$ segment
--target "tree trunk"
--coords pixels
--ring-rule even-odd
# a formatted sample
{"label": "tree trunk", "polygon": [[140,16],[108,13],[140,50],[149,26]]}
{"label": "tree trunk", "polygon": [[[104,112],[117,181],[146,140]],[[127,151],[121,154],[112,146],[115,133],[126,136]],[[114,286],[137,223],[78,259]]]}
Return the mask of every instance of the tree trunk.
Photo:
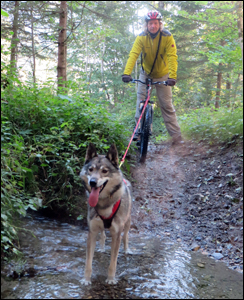
{"label": "tree trunk", "polygon": [[58,87],[66,87],[66,83],[67,77],[66,73],[67,55],[67,45],[66,41],[67,35],[67,1],[61,1],[60,9],[61,9],[59,26],[60,32],[59,31],[58,46],[58,62],[57,71],[58,83]]}
{"label": "tree trunk", "polygon": [[226,82],[226,93],[227,107],[230,107],[231,103],[231,82],[229,80],[230,77],[228,73],[227,75],[227,79],[228,78]]}
{"label": "tree trunk", "polygon": [[118,102],[117,91],[117,89],[114,85],[114,104]]}
{"label": "tree trunk", "polygon": [[242,55],[242,62],[243,60],[243,2],[241,1],[237,1],[236,4],[238,19],[237,23],[238,29],[239,38],[240,44]]}
{"label": "tree trunk", "polygon": [[[220,106],[220,96],[221,86],[222,74],[220,70],[217,74],[217,88],[216,97],[215,104],[215,108],[219,108]],[[220,68],[222,64],[223,63],[219,63]]]}
{"label": "tree trunk", "polygon": [[85,71],[86,75],[87,73],[87,77],[86,80],[87,78],[87,82],[89,77],[88,74],[88,67],[89,63],[88,48],[87,33],[88,31],[86,26],[85,38],[86,50],[86,58]]}
{"label": "tree trunk", "polygon": [[105,47],[105,42],[103,42],[103,44],[101,52],[101,79],[103,85],[104,82],[104,61]]}
{"label": "tree trunk", "polygon": [[36,74],[35,76],[36,70],[35,54],[34,39],[34,29],[33,12],[33,3],[31,0],[31,32],[32,44],[32,48],[33,64],[33,82],[35,85],[36,81]]}
{"label": "tree trunk", "polygon": [[13,27],[12,29],[13,33],[11,43],[11,48],[10,65],[11,67],[10,72],[12,73],[16,67],[17,65],[17,55],[16,57],[17,51],[17,46],[18,42],[17,33],[18,26],[19,10],[19,1],[15,1],[14,18],[13,23]]}

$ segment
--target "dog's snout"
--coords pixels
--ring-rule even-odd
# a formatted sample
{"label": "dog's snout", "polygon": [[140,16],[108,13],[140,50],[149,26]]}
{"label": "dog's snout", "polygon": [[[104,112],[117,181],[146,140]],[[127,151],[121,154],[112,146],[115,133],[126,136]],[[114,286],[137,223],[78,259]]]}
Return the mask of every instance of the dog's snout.
{"label": "dog's snout", "polygon": [[92,178],[90,181],[90,185],[92,188],[96,187],[97,183],[97,179],[96,178]]}

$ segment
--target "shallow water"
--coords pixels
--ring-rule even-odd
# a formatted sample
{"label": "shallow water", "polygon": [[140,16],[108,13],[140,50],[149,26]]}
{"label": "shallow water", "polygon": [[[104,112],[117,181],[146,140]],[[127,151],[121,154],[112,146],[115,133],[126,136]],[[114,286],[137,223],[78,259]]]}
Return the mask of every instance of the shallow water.
{"label": "shallow water", "polygon": [[83,286],[80,282],[84,273],[87,231],[79,227],[40,217],[29,217],[24,220],[23,228],[33,231],[35,237],[27,231],[20,233],[20,243],[24,253],[26,262],[23,267],[27,272],[23,277],[15,279],[5,278],[2,281],[1,295],[3,299],[30,299],[47,298],[56,299],[75,298],[90,299],[94,298],[101,299],[124,299],[128,298],[137,299],[147,298],[168,299],[176,298],[181,299],[189,298],[210,299],[243,299],[243,279],[242,274],[229,269],[222,263],[195,252],[189,252],[178,243],[174,243],[168,238],[162,235],[152,235],[129,233],[129,244],[133,255],[124,255],[122,245],[120,249],[116,274],[118,281],[118,285],[109,285],[105,283],[106,276],[109,264],[111,239],[107,231],[105,253],[98,252],[99,245],[98,241],[93,262],[92,286]]}

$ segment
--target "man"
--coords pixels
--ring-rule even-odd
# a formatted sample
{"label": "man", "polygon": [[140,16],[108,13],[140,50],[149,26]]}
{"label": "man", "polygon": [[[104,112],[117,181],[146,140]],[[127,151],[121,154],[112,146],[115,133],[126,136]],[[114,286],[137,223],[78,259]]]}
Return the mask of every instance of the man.
{"label": "man", "polygon": [[[133,79],[130,75],[133,69],[137,59],[142,51],[142,69],[139,78],[141,81],[145,82],[146,78],[153,78],[153,81],[167,81],[167,86],[161,84],[156,86],[156,90],[159,104],[166,127],[169,134],[172,138],[172,144],[184,143],[181,136],[181,131],[177,121],[174,107],[172,103],[172,93],[171,86],[176,85],[177,71],[177,54],[176,45],[172,34],[168,31],[163,29],[162,16],[158,11],[151,11],[146,14],[145,20],[144,31],[136,38],[128,59],[122,78],[122,82],[129,82]],[[137,101],[135,118],[136,124],[140,116],[139,109],[140,101],[145,99],[146,93],[146,86],[138,82]],[[138,138],[138,133],[135,134]],[[155,59],[157,54],[156,62]]]}

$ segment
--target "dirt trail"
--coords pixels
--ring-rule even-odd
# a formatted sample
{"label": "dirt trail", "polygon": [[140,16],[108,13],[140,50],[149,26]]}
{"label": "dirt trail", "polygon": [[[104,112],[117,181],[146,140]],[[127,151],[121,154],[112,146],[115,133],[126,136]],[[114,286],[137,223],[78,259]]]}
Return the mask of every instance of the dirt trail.
{"label": "dirt trail", "polygon": [[172,146],[166,142],[161,145],[151,145],[149,151],[146,163],[142,165],[138,163],[132,170],[133,190],[132,231],[141,231],[156,232],[166,235],[179,242],[183,242],[188,248],[194,251],[200,251],[204,254],[226,262],[228,266],[241,272],[243,268],[243,151],[243,142],[234,138],[231,142],[224,145],[207,146],[203,142],[196,143],[188,141],[182,146]]}

